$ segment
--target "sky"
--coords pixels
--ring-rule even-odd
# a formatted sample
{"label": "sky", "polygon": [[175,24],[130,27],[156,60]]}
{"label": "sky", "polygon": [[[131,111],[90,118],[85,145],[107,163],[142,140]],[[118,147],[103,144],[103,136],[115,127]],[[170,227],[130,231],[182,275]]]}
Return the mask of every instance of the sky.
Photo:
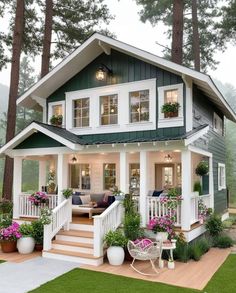
{"label": "sky", "polygon": [[[166,38],[164,33],[165,29],[161,23],[154,27],[148,22],[144,24],[139,19],[138,11],[142,8],[137,6],[134,0],[105,0],[105,2],[108,6],[111,12],[116,18],[110,22],[109,29],[110,31],[115,33],[118,40],[122,41],[139,48],[148,51],[162,57],[162,47],[156,44],[157,42],[165,46],[170,46],[170,42]],[[227,50],[224,52],[216,52],[215,57],[220,63],[215,71],[209,70],[208,74],[224,83],[230,83],[236,86],[236,76],[235,72],[236,64],[236,47],[229,45]],[[0,83],[7,85],[9,85],[10,75],[10,67],[1,71],[0,74]],[[34,65],[37,73],[40,71],[40,58],[37,58]],[[3,25],[7,29],[7,21]]]}

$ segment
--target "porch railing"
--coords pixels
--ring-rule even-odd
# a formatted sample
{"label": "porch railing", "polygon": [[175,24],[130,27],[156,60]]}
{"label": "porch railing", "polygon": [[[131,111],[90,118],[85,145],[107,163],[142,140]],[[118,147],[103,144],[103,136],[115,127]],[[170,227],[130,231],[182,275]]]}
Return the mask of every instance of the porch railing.
{"label": "porch railing", "polygon": [[[175,226],[180,226],[181,224],[181,202],[178,202],[176,199],[176,205],[175,203],[176,208],[175,209],[171,209],[169,208],[167,203],[160,201],[162,200],[158,197],[154,197],[148,196],[147,199],[147,221],[148,221],[154,217],[158,217],[167,215],[174,216],[175,218]],[[175,201],[174,198],[173,201]]]}
{"label": "porch railing", "polygon": [[44,226],[44,240],[43,249],[46,250],[50,250],[51,248],[51,242],[53,237],[58,233],[60,229],[64,228],[65,230],[69,230],[69,223],[71,222],[72,212],[71,199],[66,199],[58,205],[52,212],[52,220],[50,224]]}
{"label": "porch railing", "polygon": [[199,197],[198,193],[193,193],[191,197],[191,224],[193,224],[199,221],[199,213],[200,215],[199,206],[199,201],[201,200],[204,206],[205,204],[206,208],[210,208],[210,204],[211,196],[209,194],[205,195],[200,195]]}
{"label": "porch railing", "polygon": [[[20,195],[19,196],[19,216],[21,217],[25,217],[38,218],[40,215],[40,210],[41,206],[36,206],[31,202],[29,200],[30,194],[22,194]],[[47,205],[50,209],[54,209],[57,206],[58,202],[58,195],[49,195],[49,204]]]}
{"label": "porch railing", "polygon": [[105,234],[111,230],[115,230],[119,227],[122,222],[123,214],[123,208],[121,202],[117,201],[116,201],[111,204],[103,213],[99,215],[93,216],[94,222],[94,256],[97,257],[103,256],[103,246],[104,238]]}

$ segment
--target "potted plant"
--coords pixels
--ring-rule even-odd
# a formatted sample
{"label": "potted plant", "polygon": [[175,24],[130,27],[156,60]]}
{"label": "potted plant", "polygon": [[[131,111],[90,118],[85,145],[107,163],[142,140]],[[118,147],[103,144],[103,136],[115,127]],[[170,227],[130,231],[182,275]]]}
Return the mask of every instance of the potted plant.
{"label": "potted plant", "polygon": [[19,228],[19,232],[21,233],[21,239],[20,237],[17,241],[17,248],[20,254],[28,254],[33,252],[35,245],[35,241],[33,237],[33,228],[32,224],[24,223],[22,224],[21,224]]}
{"label": "potted plant", "polygon": [[156,240],[161,241],[166,241],[168,238],[169,235],[171,238],[174,233],[174,224],[173,219],[168,215],[166,215],[164,216],[152,218],[149,222],[147,226],[147,228],[157,234],[156,236]]}
{"label": "potted plant", "polygon": [[174,259],[173,258],[169,258],[168,263],[168,269],[174,269],[175,267]]}
{"label": "potted plant", "polygon": [[71,197],[73,193],[73,190],[71,189],[66,189],[62,190],[62,192],[63,196],[67,199]]}
{"label": "potted plant", "polygon": [[50,170],[48,175],[48,179],[47,190],[49,194],[53,194],[55,191],[55,186],[56,188],[55,181],[55,172],[54,170]]}
{"label": "potted plant", "polygon": [[164,113],[164,117],[167,118],[178,117],[178,113],[180,106],[181,105],[177,102],[168,102],[163,105],[161,109],[162,113]]}
{"label": "potted plant", "polygon": [[12,222],[8,227],[2,228],[1,227],[0,234],[0,239],[2,252],[7,253],[16,251],[17,238],[18,240],[21,236],[21,234],[19,231],[19,224],[15,222]]}
{"label": "potted plant", "polygon": [[105,239],[104,239],[107,246],[108,246],[107,253],[108,260],[110,264],[115,266],[120,265],[123,263],[125,255],[123,247],[126,245],[127,241],[125,237],[122,233],[121,231],[117,230],[115,231],[110,231],[105,235]]}
{"label": "potted plant", "polygon": [[36,206],[38,206],[42,204],[48,204],[49,200],[49,198],[47,194],[44,192],[38,191],[34,193],[27,199],[31,202]]}
{"label": "potted plant", "polygon": [[201,176],[201,177],[208,174],[209,170],[209,165],[207,161],[203,161],[199,162],[195,170],[196,175]]}
{"label": "potted plant", "polygon": [[50,122],[52,125],[61,127],[62,125],[63,120],[63,116],[61,115],[54,115],[50,118]]}
{"label": "potted plant", "polygon": [[35,248],[37,251],[41,251],[43,248],[43,240],[44,230],[44,226],[42,222],[43,221],[37,220],[32,222],[33,231],[32,235],[35,241]]}
{"label": "potted plant", "polygon": [[118,200],[124,200],[125,195],[124,192],[123,192],[120,190],[119,189],[117,186],[114,186],[111,190],[113,196],[115,196],[115,199]]}

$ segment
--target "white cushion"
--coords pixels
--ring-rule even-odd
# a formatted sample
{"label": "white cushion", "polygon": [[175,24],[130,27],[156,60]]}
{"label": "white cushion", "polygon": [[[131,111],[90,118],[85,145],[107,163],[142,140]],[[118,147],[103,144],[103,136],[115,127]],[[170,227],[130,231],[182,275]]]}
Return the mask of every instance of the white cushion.
{"label": "white cushion", "polygon": [[90,195],[83,195],[85,196],[80,196],[83,206],[85,204],[90,204],[88,203],[92,200],[91,199]]}

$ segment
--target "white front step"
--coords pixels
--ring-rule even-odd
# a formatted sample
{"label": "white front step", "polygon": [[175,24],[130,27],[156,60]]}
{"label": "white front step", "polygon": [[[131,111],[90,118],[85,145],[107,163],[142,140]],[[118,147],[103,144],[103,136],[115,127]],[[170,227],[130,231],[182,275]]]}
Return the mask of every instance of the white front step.
{"label": "white front step", "polygon": [[47,251],[44,251],[42,254],[42,256],[47,258],[63,260],[77,263],[81,264],[85,264],[89,265],[98,266],[103,264],[103,257],[95,259],[91,259],[82,257],[73,256],[60,254],[51,253]]}
{"label": "white front step", "polygon": [[86,231],[90,231],[92,232],[94,231],[94,227],[93,225],[79,224],[74,223],[70,223],[69,225],[69,229],[76,230]]}
{"label": "white front step", "polygon": [[93,244],[94,243],[94,239],[92,238],[80,237],[76,236],[64,235],[56,235],[56,240],[60,240],[64,241],[75,242],[86,243]]}
{"label": "white front step", "polygon": [[78,246],[74,246],[63,244],[52,243],[52,247],[53,249],[57,249],[67,251],[80,252],[82,253],[93,254],[93,248],[90,248]]}

